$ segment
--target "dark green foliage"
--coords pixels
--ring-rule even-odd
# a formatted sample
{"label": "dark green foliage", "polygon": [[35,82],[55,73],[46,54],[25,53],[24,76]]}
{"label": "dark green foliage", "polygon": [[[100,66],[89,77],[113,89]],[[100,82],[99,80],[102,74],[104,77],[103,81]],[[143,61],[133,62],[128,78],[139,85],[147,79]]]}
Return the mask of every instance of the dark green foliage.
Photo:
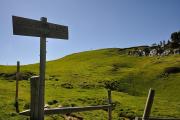
{"label": "dark green foliage", "polygon": [[60,80],[56,77],[58,76],[52,75],[50,75],[49,78],[49,80],[53,80],[58,81]]}
{"label": "dark green foliage", "polygon": [[179,73],[180,73],[180,67],[167,67],[166,69],[165,67],[164,73],[166,74]]}
{"label": "dark green foliage", "polygon": [[30,109],[30,103],[26,103],[23,108],[26,109]]}
{"label": "dark green foliage", "polygon": [[180,48],[180,30],[179,32],[175,32],[171,33],[170,40],[167,40],[167,44],[165,40],[164,41],[160,41],[160,43],[158,44],[155,43],[151,45],[153,46],[149,47],[152,49],[156,49],[160,47],[164,49],[163,50],[169,49],[173,49]]}
{"label": "dark green foliage", "polygon": [[122,108],[117,110],[120,111],[118,113],[119,117],[130,118],[128,119],[132,120],[137,116],[135,112],[128,108]]}
{"label": "dark green foliage", "polygon": [[180,44],[175,42],[171,42],[170,44],[170,48],[175,49],[175,48],[179,48],[180,46]]}
{"label": "dark green foliage", "polygon": [[91,84],[86,82],[84,82],[78,86],[83,89],[89,89],[97,87],[94,85],[96,84]]}
{"label": "dark green foliage", "polygon": [[9,114],[13,117],[19,115],[17,113],[13,112]]}
{"label": "dark green foliage", "polygon": [[115,111],[117,111],[118,115],[121,119],[126,118],[131,119],[129,120],[133,120],[136,116],[137,118],[137,114],[130,108],[124,106],[118,102],[114,103],[116,104],[115,107]]}
{"label": "dark green foliage", "polygon": [[71,103],[71,107],[74,107],[78,105],[74,103]]}
{"label": "dark green foliage", "polygon": [[171,34],[171,41],[172,41],[170,45],[171,48],[179,48],[180,46],[180,32],[175,32]]}
{"label": "dark green foliage", "polygon": [[73,87],[73,85],[69,83],[65,83],[61,84],[61,87],[69,89],[72,89]]}
{"label": "dark green foliage", "polygon": [[166,41],[164,39],[162,45],[165,46],[166,45]]}
{"label": "dark green foliage", "polygon": [[71,104],[67,102],[63,102],[62,105],[64,107],[71,107]]}
{"label": "dark green foliage", "polygon": [[144,51],[146,56],[148,56],[150,52],[150,48],[147,47],[142,50]]}
{"label": "dark green foliage", "polygon": [[16,79],[16,73],[14,72],[12,73],[0,73],[0,77],[1,77],[7,80],[11,79],[12,81],[12,79]]}
{"label": "dark green foliage", "polygon": [[119,109],[120,105],[121,106],[120,102],[116,101],[113,101],[112,104],[112,110]]}
{"label": "dark green foliage", "polygon": [[105,88],[112,90],[116,90],[120,92],[127,92],[127,91],[130,86],[129,84],[124,82],[124,83],[119,80],[114,80],[112,81],[105,81]]}
{"label": "dark green foliage", "polygon": [[[0,77],[1,77],[7,80],[15,80],[16,78],[16,72],[11,72],[13,73],[0,73]],[[31,77],[37,74],[34,73],[29,71],[24,71],[20,73],[20,79],[23,80],[27,80]]]}
{"label": "dark green foliage", "polygon": [[114,71],[114,73],[123,68],[128,68],[132,67],[128,64],[124,63],[113,63],[112,66],[111,72],[113,73]]}
{"label": "dark green foliage", "polygon": [[119,67],[120,68],[118,64],[114,64],[111,66],[113,66],[111,71],[114,72],[118,71]]}
{"label": "dark green foliage", "polygon": [[71,103],[68,101],[64,102],[62,104],[63,107],[74,107],[79,106],[75,103]]}
{"label": "dark green foliage", "polygon": [[179,43],[180,41],[180,32],[174,32],[171,34],[171,38],[172,42]]}
{"label": "dark green foliage", "polygon": [[94,106],[97,105],[106,105],[107,103],[107,98],[100,98],[94,97],[96,98],[89,97],[85,97],[87,98],[79,98],[76,100],[82,103],[82,104],[86,103],[86,104]]}
{"label": "dark green foliage", "polygon": [[75,115],[76,114],[69,113],[65,115],[71,117],[67,120],[83,120],[83,117]]}
{"label": "dark green foliage", "polygon": [[106,81],[104,82],[106,90],[107,89],[114,90],[115,91],[127,93],[134,96],[135,95],[136,96],[141,94],[137,92],[134,87],[134,82],[133,78],[129,77],[130,78],[120,80],[116,80]]}
{"label": "dark green foliage", "polygon": [[56,100],[52,100],[47,102],[49,103],[47,104],[52,105],[57,104],[59,102]]}
{"label": "dark green foliage", "polygon": [[36,75],[36,74],[32,72],[28,71],[25,71],[20,73],[20,77],[22,80],[26,80],[31,79],[29,78]]}
{"label": "dark green foliage", "polygon": [[52,115],[48,116],[52,119],[49,120],[62,120],[59,118],[63,118],[64,120],[64,117],[60,114],[61,115],[57,114],[54,114],[56,115]]}
{"label": "dark green foliage", "polygon": [[158,47],[157,50],[158,53],[161,54],[162,54],[164,50],[160,47]]}

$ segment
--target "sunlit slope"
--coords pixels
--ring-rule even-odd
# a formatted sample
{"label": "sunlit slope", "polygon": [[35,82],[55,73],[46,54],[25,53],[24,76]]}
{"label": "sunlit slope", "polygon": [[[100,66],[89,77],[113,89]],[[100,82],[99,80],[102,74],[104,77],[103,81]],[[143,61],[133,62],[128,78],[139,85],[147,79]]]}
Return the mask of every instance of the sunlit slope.
{"label": "sunlit slope", "polygon": [[[156,89],[161,92],[165,92],[166,94],[165,96],[169,95],[174,96],[178,95],[180,89],[179,84],[180,86],[180,71],[170,73],[166,73],[166,69],[169,67],[180,67],[180,55],[174,55],[162,57],[144,57],[130,56],[123,54],[124,49],[110,49],[105,49],[89,51],[78,53],[73,54],[57,60],[47,62],[46,77],[47,79],[51,79],[52,76],[58,79],[62,82],[67,83],[69,82],[75,84],[76,87],[83,83],[92,84],[99,86],[103,86],[106,81],[123,81],[123,83],[127,83],[129,86],[131,85],[133,86],[126,89],[132,89],[124,91],[130,92],[133,89],[139,93],[144,93],[143,91],[152,87]],[[21,68],[22,71],[30,71],[34,73],[38,74],[39,67],[38,63],[34,65],[26,65]],[[12,72],[16,70],[15,66],[9,67],[1,66],[0,72]]]}
{"label": "sunlit slope", "polygon": [[[166,93],[165,96],[173,96],[174,94],[174,99],[177,99],[176,95],[177,96],[180,90],[180,87],[178,87],[180,84],[180,71],[167,73],[167,69],[170,67],[180,67],[180,55],[173,56],[159,57],[143,57],[129,56],[122,54],[123,50],[119,49],[106,49],[102,50],[98,50],[79,53],[67,56],[59,60],[53,61],[47,63],[47,75],[53,75],[57,76],[61,80],[65,82],[71,82],[75,83],[80,84],[84,82],[87,82],[91,84],[104,84],[104,81],[123,81],[128,84],[134,84],[133,88],[139,93],[143,93],[144,90],[149,89],[149,87],[153,87],[159,91]],[[132,90],[132,87],[128,88]]]}
{"label": "sunlit slope", "polygon": [[[113,100],[122,106],[118,106],[113,113],[115,118],[119,118],[116,116],[120,116],[129,117],[129,113],[125,114],[126,110],[130,109],[133,111],[132,116],[140,115],[142,114],[148,90],[151,87],[155,89],[156,93],[154,106],[152,111],[152,115],[174,116],[178,116],[180,112],[180,55],[173,55],[161,57],[158,56],[154,57],[146,57],[130,56],[126,54],[126,49],[111,48],[105,49],[89,51],[82,52],[69,55],[57,60],[47,62],[46,67],[46,102],[51,101],[55,99],[64,103],[72,103],[78,105],[94,105],[93,100],[95,100],[97,105],[103,101],[97,102],[102,99],[103,100],[106,95],[106,91],[105,88],[109,88],[113,90]],[[14,74],[16,70],[16,66],[0,66],[1,90],[1,99],[5,98],[9,98],[9,101],[5,100],[1,101],[7,102],[7,110],[13,111],[13,104],[15,88],[15,82],[8,82],[13,80]],[[39,71],[39,64],[33,64],[31,65],[25,65],[21,67],[21,72],[25,79],[33,75],[38,75]],[[23,107],[29,100],[29,96],[26,95],[29,93],[29,81],[22,81],[20,89],[21,93],[20,94],[22,100],[21,105],[21,110],[26,109]],[[93,119],[89,116],[97,116],[95,111],[91,115],[83,114],[84,118]],[[5,83],[11,85],[8,87],[3,87]],[[10,96],[5,95],[7,92]],[[0,104],[2,107],[4,109],[3,104]],[[122,111],[119,109],[123,109]],[[3,115],[5,116],[5,112]]]}

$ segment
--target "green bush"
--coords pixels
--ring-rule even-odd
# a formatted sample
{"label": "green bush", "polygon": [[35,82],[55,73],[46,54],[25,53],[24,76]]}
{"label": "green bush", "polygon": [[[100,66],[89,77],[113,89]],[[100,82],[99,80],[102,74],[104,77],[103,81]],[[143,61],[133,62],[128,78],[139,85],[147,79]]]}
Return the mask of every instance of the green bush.
{"label": "green bush", "polygon": [[65,84],[61,84],[61,87],[69,89],[72,89],[73,87],[73,85],[69,83],[63,83]]}
{"label": "green bush", "polygon": [[85,83],[80,84],[79,87],[83,89],[89,89],[97,87],[94,85],[96,84],[90,84],[83,82]]}
{"label": "green bush", "polygon": [[26,109],[30,109],[30,103],[26,103],[23,108]]}
{"label": "green bush", "polygon": [[167,74],[176,73],[180,73],[180,67],[168,67],[164,69],[164,73]]}
{"label": "green bush", "polygon": [[108,89],[117,91],[121,92],[125,92],[128,93],[128,88],[129,90],[130,86],[128,83],[120,81],[121,80],[114,80],[110,81],[105,81],[105,88]]}
{"label": "green bush", "polygon": [[48,104],[51,105],[57,104],[59,102],[56,100],[51,100],[53,101],[48,101]]}

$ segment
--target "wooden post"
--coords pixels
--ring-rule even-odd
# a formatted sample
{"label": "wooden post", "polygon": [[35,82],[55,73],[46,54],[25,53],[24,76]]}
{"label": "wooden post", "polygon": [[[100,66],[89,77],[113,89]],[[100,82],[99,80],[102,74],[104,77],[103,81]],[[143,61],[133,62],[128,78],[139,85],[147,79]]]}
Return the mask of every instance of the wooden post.
{"label": "wooden post", "polygon": [[16,91],[15,102],[16,112],[19,113],[19,109],[18,96],[18,85],[19,81],[20,77],[19,79],[20,75],[19,77],[20,72],[19,74],[20,70],[20,63],[21,62],[17,61],[17,66],[16,79]]}
{"label": "wooden post", "polygon": [[41,21],[34,20],[26,18],[16,16],[12,16],[13,22],[13,34],[16,35],[33,36],[40,37],[40,74],[39,83],[39,87],[38,110],[38,120],[44,120],[44,105],[45,87],[45,75],[46,57],[46,37],[50,38],[67,39],[68,39],[68,28],[67,26],[59,25],[47,22],[47,18],[43,17],[40,19]]}
{"label": "wooden post", "polygon": [[31,96],[30,111],[30,120],[39,120],[38,111],[38,106],[39,102],[38,104],[39,92],[39,76],[34,76],[30,78],[31,90]]}
{"label": "wooden post", "polygon": [[112,120],[112,103],[111,94],[111,90],[108,90],[108,104],[111,105],[108,109],[108,120]]}
{"label": "wooden post", "polygon": [[148,97],[146,103],[143,116],[142,119],[143,120],[149,120],[149,118],[152,106],[154,98],[155,92],[156,91],[150,88],[149,91]]}
{"label": "wooden post", "polygon": [[[45,91],[45,74],[46,58],[46,36],[45,38],[46,34],[45,33],[41,35],[40,40],[40,74],[39,89],[39,98],[38,111],[38,115],[39,119],[37,120],[44,120],[44,99],[45,93],[44,95]],[[45,26],[47,22],[47,18],[43,17],[42,16],[41,21],[42,21],[44,26]]]}

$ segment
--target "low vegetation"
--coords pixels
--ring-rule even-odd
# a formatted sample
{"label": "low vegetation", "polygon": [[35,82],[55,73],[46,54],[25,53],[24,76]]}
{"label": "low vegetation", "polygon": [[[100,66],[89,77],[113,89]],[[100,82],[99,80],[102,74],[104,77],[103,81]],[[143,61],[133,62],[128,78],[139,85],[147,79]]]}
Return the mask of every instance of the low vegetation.
{"label": "low vegetation", "polygon": [[[154,104],[152,110],[152,116],[175,117],[180,117],[180,93],[179,95],[180,87],[180,56],[178,55],[162,56],[164,57],[157,56],[153,57],[145,56],[141,57],[137,56],[130,56],[126,54],[127,49],[109,48],[110,49],[105,49],[89,51],[73,54],[57,60],[47,62],[46,77],[46,86],[45,103],[50,107],[75,106],[79,106],[107,104],[107,89],[112,89],[113,109],[113,120],[120,120],[126,118],[132,119],[136,116],[142,116],[145,103],[149,87],[150,88],[154,88],[156,92]],[[16,66],[0,66],[0,120],[26,120],[27,117],[19,115],[15,112],[14,104],[15,92],[15,78]],[[30,98],[30,82],[28,78],[34,75],[38,75],[39,68],[39,64],[34,64],[32,65],[25,65],[21,66],[21,70],[22,78],[19,85],[19,99],[20,111],[22,111],[29,108]],[[74,116],[88,120],[107,120],[107,110],[100,110],[98,111],[93,111],[78,113],[73,113]],[[48,120],[63,120],[69,115],[50,115],[45,117]]]}

